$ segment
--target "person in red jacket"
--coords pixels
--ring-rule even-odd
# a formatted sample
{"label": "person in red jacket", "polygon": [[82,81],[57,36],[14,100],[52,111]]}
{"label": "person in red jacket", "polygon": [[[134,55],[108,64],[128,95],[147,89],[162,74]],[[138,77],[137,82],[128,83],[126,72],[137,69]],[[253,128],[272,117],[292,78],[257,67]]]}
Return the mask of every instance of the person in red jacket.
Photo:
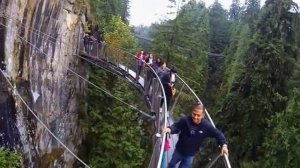
{"label": "person in red jacket", "polygon": [[145,63],[146,58],[146,54],[143,49],[142,51],[141,49],[141,51],[137,53],[135,57],[136,57],[136,78],[138,81],[139,77],[139,76]]}

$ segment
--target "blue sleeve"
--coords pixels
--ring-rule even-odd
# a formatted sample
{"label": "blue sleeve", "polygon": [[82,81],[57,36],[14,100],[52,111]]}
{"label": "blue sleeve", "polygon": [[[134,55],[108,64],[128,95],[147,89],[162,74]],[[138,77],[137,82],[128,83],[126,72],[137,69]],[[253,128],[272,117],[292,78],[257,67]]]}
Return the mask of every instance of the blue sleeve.
{"label": "blue sleeve", "polygon": [[177,134],[181,131],[182,131],[183,128],[185,123],[185,119],[183,118],[182,117],[179,121],[168,127],[171,129],[171,134]]}
{"label": "blue sleeve", "polygon": [[209,127],[209,136],[216,139],[218,143],[218,145],[223,146],[221,145],[227,144],[227,141],[223,133],[218,129],[214,127],[210,124]]}

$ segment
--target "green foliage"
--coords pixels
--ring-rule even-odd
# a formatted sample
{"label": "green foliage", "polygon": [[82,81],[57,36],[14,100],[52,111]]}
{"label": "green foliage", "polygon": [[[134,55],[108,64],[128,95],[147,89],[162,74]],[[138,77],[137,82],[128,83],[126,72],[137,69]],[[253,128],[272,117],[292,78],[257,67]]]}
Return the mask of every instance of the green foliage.
{"label": "green foliage", "polygon": [[[140,124],[140,117],[137,112],[121,103],[107,94],[111,94],[129,103],[139,107],[139,105],[141,110],[146,111],[147,109],[142,98],[138,92],[134,92],[135,88],[134,89],[125,82],[120,80],[114,75],[98,70],[94,68],[90,68],[89,80],[94,83],[110,92],[106,93],[98,89],[91,85],[88,85],[87,92],[87,114],[81,114],[81,119],[80,123],[87,135],[84,141],[81,153],[91,167],[112,167],[127,168],[142,167],[146,158],[145,147],[141,148],[141,139],[145,132]],[[85,27],[85,32],[94,27],[94,25],[99,25],[99,27],[104,33],[105,42],[114,48],[121,48],[137,50],[137,42],[131,34],[130,28],[127,24],[128,11],[128,7],[129,0],[89,0],[90,7],[91,11],[88,20],[94,23],[86,25],[92,27]],[[112,56],[120,58],[123,56],[119,51],[108,47],[106,51]]]}
{"label": "green foliage", "polygon": [[[283,113],[276,113],[270,120],[268,124],[274,128],[268,131],[269,136],[265,138],[264,146],[265,150],[264,154],[266,159],[261,161],[261,167],[281,167],[285,168],[292,167],[297,167],[300,163],[298,158],[300,157],[299,149],[300,127],[300,123],[298,119],[300,114],[299,112],[300,108],[300,91],[299,87],[300,77],[300,55],[299,51],[300,43],[300,39],[298,38],[300,33],[296,31],[295,39],[296,44],[296,48],[298,48],[297,59],[293,76],[289,82],[289,87],[291,91],[290,98],[287,107]],[[299,18],[293,22],[296,25],[293,30],[297,30],[299,27]],[[276,141],[273,140],[276,139]]]}
{"label": "green foliage", "polygon": [[233,0],[231,5],[229,15],[231,20],[235,21],[239,21],[240,19],[241,11],[240,0]]}
{"label": "green foliage", "polygon": [[[108,167],[128,168],[135,167],[142,167],[146,156],[145,150],[141,146],[142,136],[144,135],[144,131],[138,121],[140,120],[137,112],[119,102],[103,92],[99,91],[94,86],[88,86],[88,112],[85,121],[88,125],[87,133],[87,137],[85,142],[86,146],[86,156],[88,156],[89,164],[93,167],[97,168]],[[90,76],[91,81],[98,84],[101,88],[105,88],[113,95],[129,102],[129,104],[136,104],[136,106],[146,106],[142,103],[135,103],[138,102],[143,102],[143,99],[139,96],[136,95],[140,93],[132,91],[136,89],[130,88],[127,83],[119,79],[115,76],[92,68]],[[147,111],[142,107],[141,110]]]}
{"label": "green foliage", "polygon": [[[233,162],[236,167],[254,167],[265,161],[264,152],[266,147],[265,142],[266,138],[272,136],[268,131],[276,126],[275,122],[267,122],[277,115],[278,115],[286,109],[287,101],[289,97],[289,89],[287,84],[291,77],[294,70],[294,60],[296,52],[295,48],[294,33],[291,29],[295,26],[292,24],[293,16],[288,13],[292,6],[292,1],[286,0],[278,0],[274,1],[267,1],[260,20],[255,30],[256,32],[252,41],[245,40],[244,45],[237,54],[238,58],[237,62],[242,66],[235,66],[234,59],[229,60],[230,66],[234,70],[239,71],[238,73],[231,71],[228,76],[228,90],[219,113],[225,130],[228,130],[229,140],[233,144],[231,156],[239,161],[239,163]],[[249,30],[244,32],[248,35]],[[232,77],[232,73],[237,74]]]}
{"label": "green foliage", "polygon": [[[90,0],[91,11],[92,19],[95,23],[85,25],[84,31],[93,30],[95,25],[98,25],[100,30],[104,32],[104,38],[106,43],[110,46],[114,48],[120,48],[131,49],[132,51],[136,51],[138,47],[137,46],[137,41],[131,33],[131,29],[127,24],[128,10],[129,0],[113,0],[109,1],[105,0]],[[119,57],[120,54],[113,49],[107,51],[112,55]]]}
{"label": "green foliage", "polygon": [[244,71],[245,64],[244,66],[245,59],[244,56],[245,56],[247,51],[248,51],[251,40],[251,34],[247,24],[243,26],[236,26],[234,30],[233,31],[231,38],[230,46],[227,51],[225,61],[225,67],[227,67],[227,69],[226,69],[223,77],[225,80],[222,85],[222,89],[224,89],[224,92],[227,93],[230,91],[229,89],[233,88],[234,82],[238,82],[237,77],[239,77]]}
{"label": "green foliage", "polygon": [[14,151],[9,151],[11,150],[1,148],[0,151],[0,167],[3,168],[19,168],[21,167],[22,159],[21,155],[18,152]]}
{"label": "green foliage", "polygon": [[268,134],[269,135],[264,143],[265,153],[265,158],[261,161],[263,166],[261,167],[269,167],[267,168],[275,167],[288,168],[293,167],[297,167],[300,163],[299,156],[300,158],[300,124],[299,120],[300,116],[299,109],[300,111],[300,88],[294,90],[293,97],[289,102],[286,111],[283,113],[277,113],[273,116],[269,122],[269,126],[274,127]]}
{"label": "green foliage", "polygon": [[230,26],[228,18],[228,14],[226,10],[222,8],[221,4],[217,1],[215,1],[215,2],[209,9],[209,27],[210,25],[209,34],[209,47],[210,47],[208,51],[213,54],[209,54],[208,65],[208,77],[209,77],[206,84],[207,87],[205,92],[204,93],[205,100],[211,103],[214,103],[218,94],[217,91],[220,86],[222,78],[223,73],[222,66],[224,62],[224,57],[220,56],[216,56],[215,54],[223,54],[227,46],[228,46],[230,34]]}
{"label": "green foliage", "polygon": [[247,23],[250,27],[252,33],[253,32],[255,28],[256,23],[259,17],[260,9],[260,0],[246,0],[245,5],[245,10],[242,11],[241,18],[243,23]]}
{"label": "green foliage", "polygon": [[229,41],[229,23],[227,19],[228,18],[228,14],[226,10],[222,8],[222,6],[218,1],[214,1],[216,2],[210,7],[209,12],[210,32],[209,36],[210,38],[210,52],[215,53],[222,53],[225,49]]}
{"label": "green foliage", "polygon": [[113,17],[117,16],[121,17],[122,21],[123,21],[126,23],[128,23],[128,19],[129,15],[128,10],[129,4],[129,0],[89,0],[91,8],[91,13],[95,20],[97,21],[101,28],[110,21]]}
{"label": "green foliage", "polygon": [[120,17],[113,16],[104,29],[105,34],[105,38],[106,42],[110,44],[112,46],[118,48],[123,47],[121,48],[136,49],[137,47],[137,43],[136,39],[132,36],[131,31],[127,25],[122,21]]}
{"label": "green foliage", "polygon": [[120,107],[116,107],[110,110],[109,110],[103,114],[98,113],[97,115],[100,115],[104,117],[100,125],[100,122],[97,127],[92,127],[92,132],[94,135],[95,141],[98,140],[97,144],[91,152],[91,156],[98,156],[96,157],[91,157],[90,161],[93,168],[94,167],[118,167],[123,168],[130,167],[141,167],[145,154],[143,149],[139,148],[141,139],[141,128],[139,128],[136,119],[137,115],[134,115],[132,111]]}
{"label": "green foliage", "polygon": [[[229,142],[231,160],[233,167],[249,168],[254,167],[295,167],[299,165],[299,161],[295,158],[299,158],[299,123],[297,119],[299,115],[299,83],[300,75],[299,64],[295,60],[300,53],[300,33],[293,34],[299,30],[299,24],[296,28],[294,19],[300,15],[289,12],[293,4],[291,0],[267,0],[265,6],[261,11],[259,0],[247,0],[245,6],[240,7],[239,0],[234,0],[229,13],[225,11],[217,1],[208,10],[202,3],[191,0],[179,10],[174,20],[168,20],[152,26],[154,31],[151,35],[154,40],[152,46],[155,56],[164,58],[169,66],[175,66],[180,74],[201,97],[205,96],[210,103],[219,102],[220,107],[215,104],[210,105],[220,108],[217,117],[218,123],[226,132]],[[146,149],[140,146],[142,127],[136,123],[137,116],[135,112],[123,106],[106,95],[97,93],[95,89],[89,88],[89,102],[87,120],[88,143],[87,156],[91,164],[96,167],[144,167],[143,163],[146,157]],[[126,8],[127,1],[117,1],[91,0],[93,12],[105,33],[106,39],[116,47],[132,48],[136,51],[136,42],[130,35],[130,30],[124,23],[125,14],[121,11]],[[96,82],[107,88],[116,95],[130,101],[131,103],[142,102],[136,95],[132,95],[125,83],[119,81],[116,77],[104,73],[94,72],[90,76]],[[175,115],[182,113],[182,109],[193,100],[188,94],[183,93]],[[208,59],[208,52],[221,53],[225,55],[224,62],[214,58]],[[213,153],[217,150],[210,146],[203,153]],[[172,8],[180,6],[175,0],[170,0]],[[194,163],[200,163],[197,159]]]}
{"label": "green foliage", "polygon": [[182,7],[177,16],[174,20],[165,21],[159,25],[155,25],[154,29],[153,38],[153,49],[157,56],[162,56],[167,63],[167,66],[175,66],[181,76],[183,76],[198,82],[200,84],[192,84],[192,86],[198,94],[204,91],[207,75],[207,62],[208,56],[207,52],[209,49],[208,37],[209,31],[209,26],[208,11],[203,4],[192,0]]}

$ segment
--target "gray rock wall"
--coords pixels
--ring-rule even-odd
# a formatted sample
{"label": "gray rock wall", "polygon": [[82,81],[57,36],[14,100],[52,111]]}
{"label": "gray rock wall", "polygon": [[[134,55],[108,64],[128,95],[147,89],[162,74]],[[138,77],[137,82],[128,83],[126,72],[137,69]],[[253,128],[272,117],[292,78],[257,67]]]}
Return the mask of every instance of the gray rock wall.
{"label": "gray rock wall", "polygon": [[[0,48],[4,49],[0,53],[0,61],[4,60],[6,64],[6,73],[24,99],[35,113],[66,146],[76,153],[83,136],[78,124],[78,116],[81,104],[80,101],[84,95],[85,83],[68,70],[70,69],[82,75],[85,75],[85,67],[75,55],[79,53],[80,36],[82,31],[82,17],[75,0],[0,0],[0,11],[1,15],[0,20],[0,27],[1,31],[0,36]],[[27,108],[12,91],[11,94],[14,98],[16,114],[15,125],[19,132],[20,149],[23,151],[25,159],[24,167],[71,167],[75,161],[71,154],[62,147],[45,129],[33,116]]]}

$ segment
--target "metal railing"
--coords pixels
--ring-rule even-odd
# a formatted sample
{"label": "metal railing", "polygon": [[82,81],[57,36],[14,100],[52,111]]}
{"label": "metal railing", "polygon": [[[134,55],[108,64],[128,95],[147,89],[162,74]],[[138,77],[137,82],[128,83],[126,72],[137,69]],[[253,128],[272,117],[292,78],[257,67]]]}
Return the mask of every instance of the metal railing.
{"label": "metal railing", "polygon": [[[188,112],[190,112],[189,109],[191,104],[198,104],[203,105],[202,101],[199,98],[194,91],[180,76],[176,74],[176,81],[174,85],[176,89],[176,93],[174,97],[172,98],[170,108],[170,116],[174,116],[175,118],[179,118],[181,114],[182,115]],[[231,166],[227,155],[224,155],[224,164],[227,168],[231,168]],[[213,126],[215,127],[215,125],[207,110],[205,109],[206,118],[210,121]],[[209,163],[210,167],[212,167],[216,161],[216,160],[221,157],[217,157],[212,163]],[[176,143],[176,140],[172,139],[172,143]],[[167,154],[168,156],[171,154]],[[216,153],[212,154],[215,155],[215,154]]]}
{"label": "metal railing", "polygon": [[138,67],[137,69],[138,58],[134,55],[125,49],[117,48],[109,44],[103,43],[99,43],[92,41],[87,44],[83,45],[85,52],[81,54],[87,57],[93,58],[99,62],[102,62],[103,66],[109,66],[117,71],[122,71],[126,72],[128,80],[142,86],[144,89],[144,95],[149,99],[150,103],[150,110],[155,116],[155,130],[153,136],[153,150],[151,158],[149,164],[148,168],[161,168],[162,160],[164,152],[164,148],[166,135],[162,131],[163,128],[167,126],[167,117],[168,115],[166,98],[164,89],[159,77],[153,68],[149,65],[144,62],[143,67],[141,70],[140,75],[137,75]]}
{"label": "metal railing", "polygon": [[[149,165],[150,168],[154,168],[155,167],[159,168],[164,166],[169,159],[163,159],[166,134],[162,134],[162,128],[167,127],[168,116],[172,116],[168,113],[166,104],[166,98],[164,90],[161,82],[158,76],[150,65],[145,64],[139,76],[140,78],[138,81],[134,80],[136,76],[137,68],[136,69],[137,60],[135,56],[129,52],[124,49],[114,47],[111,45],[102,43],[90,42],[88,46],[80,45],[88,51],[84,55],[97,59],[103,63],[103,66],[109,66],[114,69],[118,71],[125,71],[129,75],[128,78],[130,81],[140,85],[144,88],[144,94],[148,96],[151,103],[151,112],[155,112],[155,124],[156,128],[155,133],[153,137],[154,146],[152,156]],[[197,96],[193,90],[177,75],[177,81],[175,87],[178,91],[171,103],[170,110],[173,114],[177,113],[185,112],[187,109],[187,105],[195,103],[202,104],[201,100]],[[231,168],[228,156],[225,155],[224,158],[225,165],[227,168]],[[206,109],[205,111],[206,115],[212,124],[215,126]],[[171,152],[168,152],[167,155],[171,155]]]}
{"label": "metal railing", "polygon": [[[154,112],[156,116],[155,121],[156,130],[153,136],[153,141],[154,143],[152,156],[148,168],[160,168],[165,166],[170,159],[173,151],[172,150],[168,152],[164,151],[164,148],[166,136],[167,135],[162,133],[162,128],[167,127],[168,117],[174,114],[179,114],[184,112],[188,112],[188,104],[199,104],[203,105],[202,101],[198,97],[195,93],[193,89],[178,75],[176,75],[176,80],[175,87],[177,91],[176,95],[172,99],[168,110],[166,105],[166,101],[165,94],[162,84],[158,76],[151,66],[145,63],[138,80],[138,84],[142,85],[144,89],[144,94],[147,95],[151,103],[151,112]],[[137,58],[132,54],[124,49],[116,48],[110,45],[102,43],[98,43],[92,42],[88,51],[87,50],[87,55],[103,61],[127,72],[132,78],[136,78],[137,68]],[[227,168],[231,168],[231,166],[227,155],[224,155],[224,163]],[[215,125],[209,114],[207,110],[205,108],[206,117],[215,128]],[[213,166],[215,162],[215,159],[214,162],[209,164],[209,167]],[[163,108],[160,108],[162,99],[163,101]],[[167,156],[167,158],[163,160],[163,156]]]}

